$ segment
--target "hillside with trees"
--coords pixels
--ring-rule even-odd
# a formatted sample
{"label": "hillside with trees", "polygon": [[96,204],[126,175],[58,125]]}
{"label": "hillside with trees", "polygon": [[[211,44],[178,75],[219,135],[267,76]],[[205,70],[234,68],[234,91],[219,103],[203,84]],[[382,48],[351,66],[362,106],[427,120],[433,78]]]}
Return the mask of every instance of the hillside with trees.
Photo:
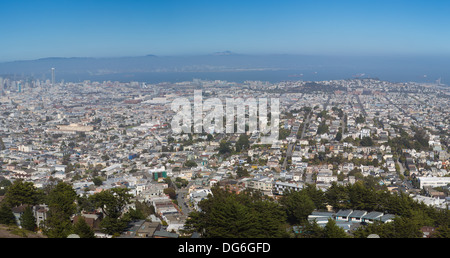
{"label": "hillside with trees", "polygon": [[[17,222],[13,213],[13,209],[19,207],[25,207],[25,210],[20,219],[21,229],[22,235],[31,234],[40,231],[44,234],[40,237],[57,238],[65,238],[72,234],[76,234],[83,238],[94,238],[94,231],[87,225],[85,219],[79,219],[74,223],[73,218],[79,215],[83,212],[92,212],[98,209],[102,211],[103,217],[100,223],[100,232],[114,236],[118,236],[125,230],[129,222],[135,219],[145,219],[151,213],[151,209],[144,204],[140,203],[136,203],[136,209],[126,210],[125,207],[132,202],[131,196],[126,188],[115,188],[94,194],[87,197],[83,196],[78,196],[71,185],[63,182],[55,183],[43,189],[36,189],[32,183],[19,180],[8,186],[2,202],[0,204],[0,223],[5,228],[12,228],[18,231]],[[31,211],[31,206],[40,204],[44,204],[48,206],[47,219],[37,226],[36,219]],[[3,231],[7,237],[6,231]]]}
{"label": "hillside with trees", "polygon": [[[368,181],[358,181],[351,185],[340,185],[335,183],[325,192],[312,185],[307,185],[302,190],[288,192],[275,199],[264,195],[257,191],[247,190],[237,193],[228,188],[212,187],[212,194],[199,203],[199,210],[190,213],[183,232],[187,237],[196,232],[206,238],[345,238],[364,238],[372,234],[377,234],[383,238],[422,238],[421,227],[430,226],[436,228],[433,238],[450,238],[450,217],[449,210],[436,209],[414,200],[406,194],[389,192],[383,188],[377,188]],[[41,230],[44,237],[55,238],[65,238],[71,234],[76,234],[88,239],[95,235],[83,219],[74,223],[70,219],[84,211],[102,210],[104,217],[100,224],[101,232],[118,237],[125,229],[132,219],[142,219],[148,216],[149,209],[142,204],[136,204],[136,209],[126,211],[125,207],[132,202],[131,196],[126,188],[115,188],[85,197],[78,196],[70,185],[62,182],[56,183],[44,189],[36,189],[32,184],[18,180],[8,187],[3,200],[0,204],[0,224],[7,228],[16,226],[16,221],[11,209],[21,206],[29,207],[38,204],[46,204],[49,208],[47,220],[39,226],[29,208],[25,210],[21,218],[22,231],[32,233]],[[308,216],[314,211],[323,211],[330,206],[336,212],[342,209],[376,211],[395,215],[393,222],[385,223],[378,222],[362,225],[348,234],[331,219],[323,228],[308,220]],[[292,230],[300,227],[300,232]]]}
{"label": "hillside with trees", "polygon": [[[214,238],[281,238],[289,237],[308,238],[365,238],[371,234],[376,234],[384,238],[422,238],[420,228],[424,226],[431,226],[437,228],[434,238],[450,238],[450,215],[448,210],[438,210],[416,201],[403,193],[393,194],[384,190],[378,190],[361,182],[345,186],[334,184],[326,193],[311,184],[299,191],[290,192],[276,200],[252,191],[246,191],[239,193],[217,187],[212,190],[212,195],[200,203],[201,210],[191,213],[185,228],[185,233],[190,234],[194,232],[200,233],[203,237]],[[308,216],[314,211],[323,211],[327,205],[331,205],[335,211],[342,209],[377,211],[396,215],[391,223],[374,223],[361,226],[349,235],[332,220],[324,227],[320,227],[316,223],[308,221]],[[299,233],[294,233],[291,229],[297,227],[304,229]]]}

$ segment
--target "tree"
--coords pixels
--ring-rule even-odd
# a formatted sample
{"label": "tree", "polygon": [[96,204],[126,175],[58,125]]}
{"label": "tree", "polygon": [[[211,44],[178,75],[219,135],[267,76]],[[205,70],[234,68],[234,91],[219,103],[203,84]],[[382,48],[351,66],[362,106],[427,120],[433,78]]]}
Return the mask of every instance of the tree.
{"label": "tree", "polygon": [[5,150],[6,149],[4,143],[2,139],[2,137],[0,137],[0,150]]}
{"label": "tree", "polygon": [[306,193],[310,198],[313,202],[317,210],[318,209],[325,209],[326,207],[326,199],[325,194],[322,190],[318,189],[315,185],[307,184],[301,191]]}
{"label": "tree", "polygon": [[279,140],[284,140],[290,135],[291,131],[291,130],[283,128],[285,127],[280,127],[279,130]]}
{"label": "tree", "polygon": [[324,228],[318,225],[316,220],[314,220],[314,221],[306,223],[302,228],[302,232],[300,233],[300,237],[303,238],[325,238]]}
{"label": "tree", "polygon": [[102,232],[113,236],[117,236],[121,234],[126,228],[129,222],[130,222],[130,218],[127,216],[122,216],[124,217],[116,218],[110,217],[106,217],[101,221],[100,225],[102,229]]}
{"label": "tree", "polygon": [[128,212],[129,215],[131,220],[145,220],[147,217],[143,212],[142,210],[138,209],[130,209]]}
{"label": "tree", "polygon": [[377,208],[376,206],[378,202],[376,193],[373,189],[367,188],[360,180],[354,184],[347,187],[349,205],[352,209],[363,210],[370,210],[368,211],[374,210]]}
{"label": "tree", "polygon": [[38,201],[39,197],[38,191],[32,182],[24,182],[21,180],[16,180],[9,188],[5,195],[5,200],[7,204],[11,207],[15,207],[27,204],[32,205],[36,205]]}
{"label": "tree", "polygon": [[94,232],[91,228],[86,222],[84,217],[80,216],[79,215],[78,221],[74,224],[73,229],[73,233],[76,234],[80,236],[80,238],[95,238],[95,236]]}
{"label": "tree", "polygon": [[327,224],[325,225],[324,230],[324,236],[327,238],[347,238],[348,236],[343,229],[338,226],[337,225],[335,220],[331,219],[329,219]]}
{"label": "tree", "polygon": [[109,190],[105,190],[99,193],[97,193],[91,196],[90,199],[96,208],[101,208],[102,212],[107,216],[101,221],[101,226],[104,232],[112,235],[116,234],[120,234],[126,227],[130,219],[129,216],[124,216],[123,211],[126,205],[130,204],[132,195],[128,193],[128,188],[114,188]]}
{"label": "tree", "polygon": [[372,234],[376,234],[383,238],[387,235],[385,232],[385,228],[386,228],[384,223],[380,221],[375,221],[372,223],[370,223],[363,226],[359,227],[353,232],[353,236],[356,238],[366,238],[370,235]]}
{"label": "tree", "polygon": [[342,133],[343,132],[339,131],[338,132],[336,135],[335,140],[337,141],[341,141],[342,137]]}
{"label": "tree", "polygon": [[184,166],[189,168],[196,167],[198,166],[196,162],[192,160],[189,160],[185,162],[184,165]]}
{"label": "tree", "polygon": [[126,205],[130,203],[131,196],[128,192],[128,189],[124,188],[114,188],[109,190],[105,190],[99,193],[94,194],[91,199],[97,208],[101,208],[103,212],[106,216],[113,217],[120,217]]}
{"label": "tree", "polygon": [[86,196],[78,196],[77,199],[77,208],[78,208],[77,212],[79,213],[82,211],[90,212],[94,212],[96,208],[94,204],[90,198]]}
{"label": "tree", "polygon": [[360,124],[365,122],[365,117],[360,114],[356,119],[356,121],[355,119],[356,124]]}
{"label": "tree", "polygon": [[254,237],[259,238],[281,238],[286,236],[286,232],[284,229],[284,223],[286,220],[286,214],[282,209],[279,204],[266,200],[262,201],[258,201],[253,204],[254,213],[256,214],[256,226],[254,234]]}
{"label": "tree", "polygon": [[16,225],[16,220],[14,215],[10,207],[4,203],[3,202],[0,206],[0,224],[11,225]]}
{"label": "tree", "polygon": [[362,138],[360,142],[360,145],[363,146],[367,147],[372,146],[373,146],[374,143],[371,137],[366,136]]}
{"label": "tree", "polygon": [[317,117],[327,119],[329,118],[329,115],[328,115],[326,110],[324,110],[320,112],[317,116]]}
{"label": "tree", "polygon": [[354,232],[354,236],[358,238],[367,238],[368,235],[373,234],[378,234],[382,238],[422,238],[422,233],[419,229],[428,222],[420,219],[421,215],[416,214],[411,217],[405,216],[404,217],[398,216],[395,217],[392,222],[385,223],[378,221],[371,223],[359,228]]}
{"label": "tree", "polygon": [[218,187],[214,187],[210,196],[199,203],[201,210],[192,212],[187,220],[183,232],[188,233],[197,232],[207,238],[255,238],[253,237],[267,238],[282,237],[286,236],[286,232],[284,228],[285,220],[285,214],[282,208],[277,203],[266,200],[260,194],[246,191],[237,194],[226,189],[221,189]]}
{"label": "tree", "polygon": [[433,235],[434,238],[450,238],[450,229],[448,225],[440,225],[440,226],[436,228],[436,233],[434,234]]}
{"label": "tree", "polygon": [[8,188],[12,185],[11,181],[5,179],[1,181],[0,182],[0,196],[2,196],[6,194]]}
{"label": "tree", "polygon": [[243,167],[238,167],[236,171],[237,177],[240,178],[249,176],[250,174],[247,169],[241,168]]}
{"label": "tree", "polygon": [[174,199],[172,200],[176,199],[177,195],[175,189],[171,187],[166,188],[164,189],[164,193],[170,197],[168,198]]}
{"label": "tree", "polygon": [[325,121],[323,122],[318,126],[317,133],[319,135],[323,134],[328,132],[329,128],[327,124],[326,125]]}
{"label": "tree", "polygon": [[339,185],[335,182],[333,182],[331,186],[325,193],[325,197],[327,201],[328,204],[332,206],[335,210],[348,208],[347,207],[348,193],[345,186]]}
{"label": "tree", "polygon": [[422,237],[422,233],[420,230],[421,225],[417,223],[418,222],[410,219],[411,218],[403,217],[395,217],[392,223],[388,223],[384,224],[385,231],[385,235],[379,237],[392,238],[420,238]]}
{"label": "tree", "polygon": [[103,183],[102,179],[98,177],[95,177],[93,180],[94,185],[97,186],[101,186]]}
{"label": "tree", "polygon": [[189,183],[189,181],[185,179],[178,177],[175,179],[175,183],[178,189],[179,188],[186,187]]}
{"label": "tree", "polygon": [[313,201],[311,199],[304,191],[292,191],[287,193],[281,198],[280,202],[286,213],[288,221],[292,224],[304,224],[307,220],[308,215],[310,215],[316,208]]}
{"label": "tree", "polygon": [[437,226],[436,231],[436,232],[433,237],[440,238],[450,238],[450,211],[447,206],[447,209],[437,210],[433,210],[435,209],[431,210],[436,212],[431,216],[434,218],[436,226]]}
{"label": "tree", "polygon": [[72,232],[72,228],[71,217],[76,211],[76,206],[75,201],[77,197],[76,193],[73,189],[71,185],[63,182],[59,182],[56,186],[49,194],[48,199],[48,205],[49,209],[47,221],[46,219],[45,224],[45,228],[44,232],[48,237],[53,238],[65,238]]}
{"label": "tree", "polygon": [[[62,164],[64,165],[68,165],[70,161],[70,154],[67,154],[63,156],[62,160]],[[66,146],[65,145],[64,141],[63,140],[62,145]]]}
{"label": "tree", "polygon": [[219,149],[219,153],[222,154],[230,154],[231,152],[231,150],[230,143],[227,142],[223,140],[220,142]]}
{"label": "tree", "polygon": [[238,140],[235,145],[236,151],[237,152],[239,152],[246,149],[250,147],[249,138],[247,134],[241,134],[238,139]]}
{"label": "tree", "polygon": [[20,218],[20,224],[22,227],[23,228],[30,231],[35,231],[37,227],[36,220],[32,211],[32,210],[31,206],[28,206]]}

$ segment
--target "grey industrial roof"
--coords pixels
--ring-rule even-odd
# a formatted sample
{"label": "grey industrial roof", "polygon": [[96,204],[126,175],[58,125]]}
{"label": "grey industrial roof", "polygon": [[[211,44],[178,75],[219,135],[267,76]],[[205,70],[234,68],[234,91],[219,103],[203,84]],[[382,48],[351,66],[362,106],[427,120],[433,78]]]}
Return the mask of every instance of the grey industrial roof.
{"label": "grey industrial roof", "polygon": [[382,212],[378,212],[372,211],[374,212],[371,212],[363,216],[362,218],[367,219],[375,219],[382,216],[383,214]]}
{"label": "grey industrial roof", "polygon": [[354,210],[349,216],[349,217],[356,218],[360,218],[367,213],[367,211],[359,210]]}
{"label": "grey industrial roof", "polygon": [[348,216],[354,211],[352,210],[339,210],[336,214],[336,216]]}
{"label": "grey industrial roof", "polygon": [[331,217],[335,215],[335,213],[331,212],[312,212],[310,216],[315,217]]}

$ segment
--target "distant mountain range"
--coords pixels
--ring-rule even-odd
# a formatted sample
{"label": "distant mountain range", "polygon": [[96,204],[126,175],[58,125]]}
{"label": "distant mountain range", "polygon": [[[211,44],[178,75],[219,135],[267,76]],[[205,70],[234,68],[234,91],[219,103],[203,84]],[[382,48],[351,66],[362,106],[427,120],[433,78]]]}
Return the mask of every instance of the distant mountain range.
{"label": "distant mountain range", "polygon": [[86,57],[74,57],[70,58],[56,57],[0,63],[0,76],[32,76],[39,79],[50,78],[51,68],[55,68],[58,80],[64,79],[66,80],[105,79],[109,77],[119,80],[129,80],[138,75],[149,74],[153,75],[157,74],[210,73],[243,73],[247,72],[260,73],[269,72],[274,73],[282,71],[286,73],[285,78],[291,78],[302,79],[303,74],[329,74],[325,79],[341,79],[335,77],[354,77],[361,74],[382,79],[404,81],[433,81],[441,78],[441,83],[450,82],[450,59],[445,57],[358,57],[306,55],[286,55],[282,54],[264,55],[255,55],[239,54],[227,51],[207,55],[163,56],[152,55],[129,57],[94,58]]}

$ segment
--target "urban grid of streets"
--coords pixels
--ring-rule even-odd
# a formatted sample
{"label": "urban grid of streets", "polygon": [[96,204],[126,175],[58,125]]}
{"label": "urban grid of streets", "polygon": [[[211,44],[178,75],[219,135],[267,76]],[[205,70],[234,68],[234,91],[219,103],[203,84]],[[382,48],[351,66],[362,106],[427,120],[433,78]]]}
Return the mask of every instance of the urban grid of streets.
{"label": "urban grid of streets", "polygon": [[[360,79],[311,82],[298,81],[275,83],[249,81],[242,83],[195,80],[189,82],[153,84],[85,81],[80,83],[60,82],[53,85],[50,81],[28,80],[16,81],[3,77],[0,112],[2,116],[0,131],[3,144],[0,155],[3,162],[0,179],[14,180],[19,179],[34,183],[37,188],[43,188],[52,180],[68,181],[80,195],[90,195],[102,190],[122,186],[128,187],[135,198],[153,205],[160,220],[165,222],[167,232],[178,234],[190,211],[197,209],[199,201],[206,198],[212,186],[218,184],[232,183],[233,187],[257,189],[270,196],[282,194],[284,189],[299,189],[306,184],[313,183],[325,192],[332,182],[353,183],[356,177],[350,172],[357,168],[365,176],[374,176],[390,189],[410,193],[417,199],[435,206],[444,206],[446,198],[437,200],[429,193],[420,190],[449,184],[449,159],[450,105],[448,88],[434,84],[406,83],[393,83],[371,79]],[[192,101],[196,89],[201,89],[205,98],[219,98],[224,102],[226,98],[280,98],[280,140],[271,146],[258,146],[258,132],[247,132],[250,142],[250,149],[223,158],[218,152],[220,142],[224,140],[234,145],[240,134],[172,134],[170,126],[174,112],[170,109],[173,99],[185,97]],[[406,162],[400,162],[387,143],[403,131],[412,136],[414,127],[425,130],[430,150],[418,152],[413,149],[402,150],[407,156]],[[313,162],[317,156],[325,157],[342,156],[342,164],[317,165]],[[167,205],[169,198],[163,191],[172,183],[177,193],[176,202]],[[354,143],[368,137],[374,141],[370,146],[361,146]],[[249,174],[241,178],[235,173],[238,166],[246,169]],[[354,159],[371,161],[373,165],[354,165]],[[101,178],[102,185],[93,183],[95,178]]]}

